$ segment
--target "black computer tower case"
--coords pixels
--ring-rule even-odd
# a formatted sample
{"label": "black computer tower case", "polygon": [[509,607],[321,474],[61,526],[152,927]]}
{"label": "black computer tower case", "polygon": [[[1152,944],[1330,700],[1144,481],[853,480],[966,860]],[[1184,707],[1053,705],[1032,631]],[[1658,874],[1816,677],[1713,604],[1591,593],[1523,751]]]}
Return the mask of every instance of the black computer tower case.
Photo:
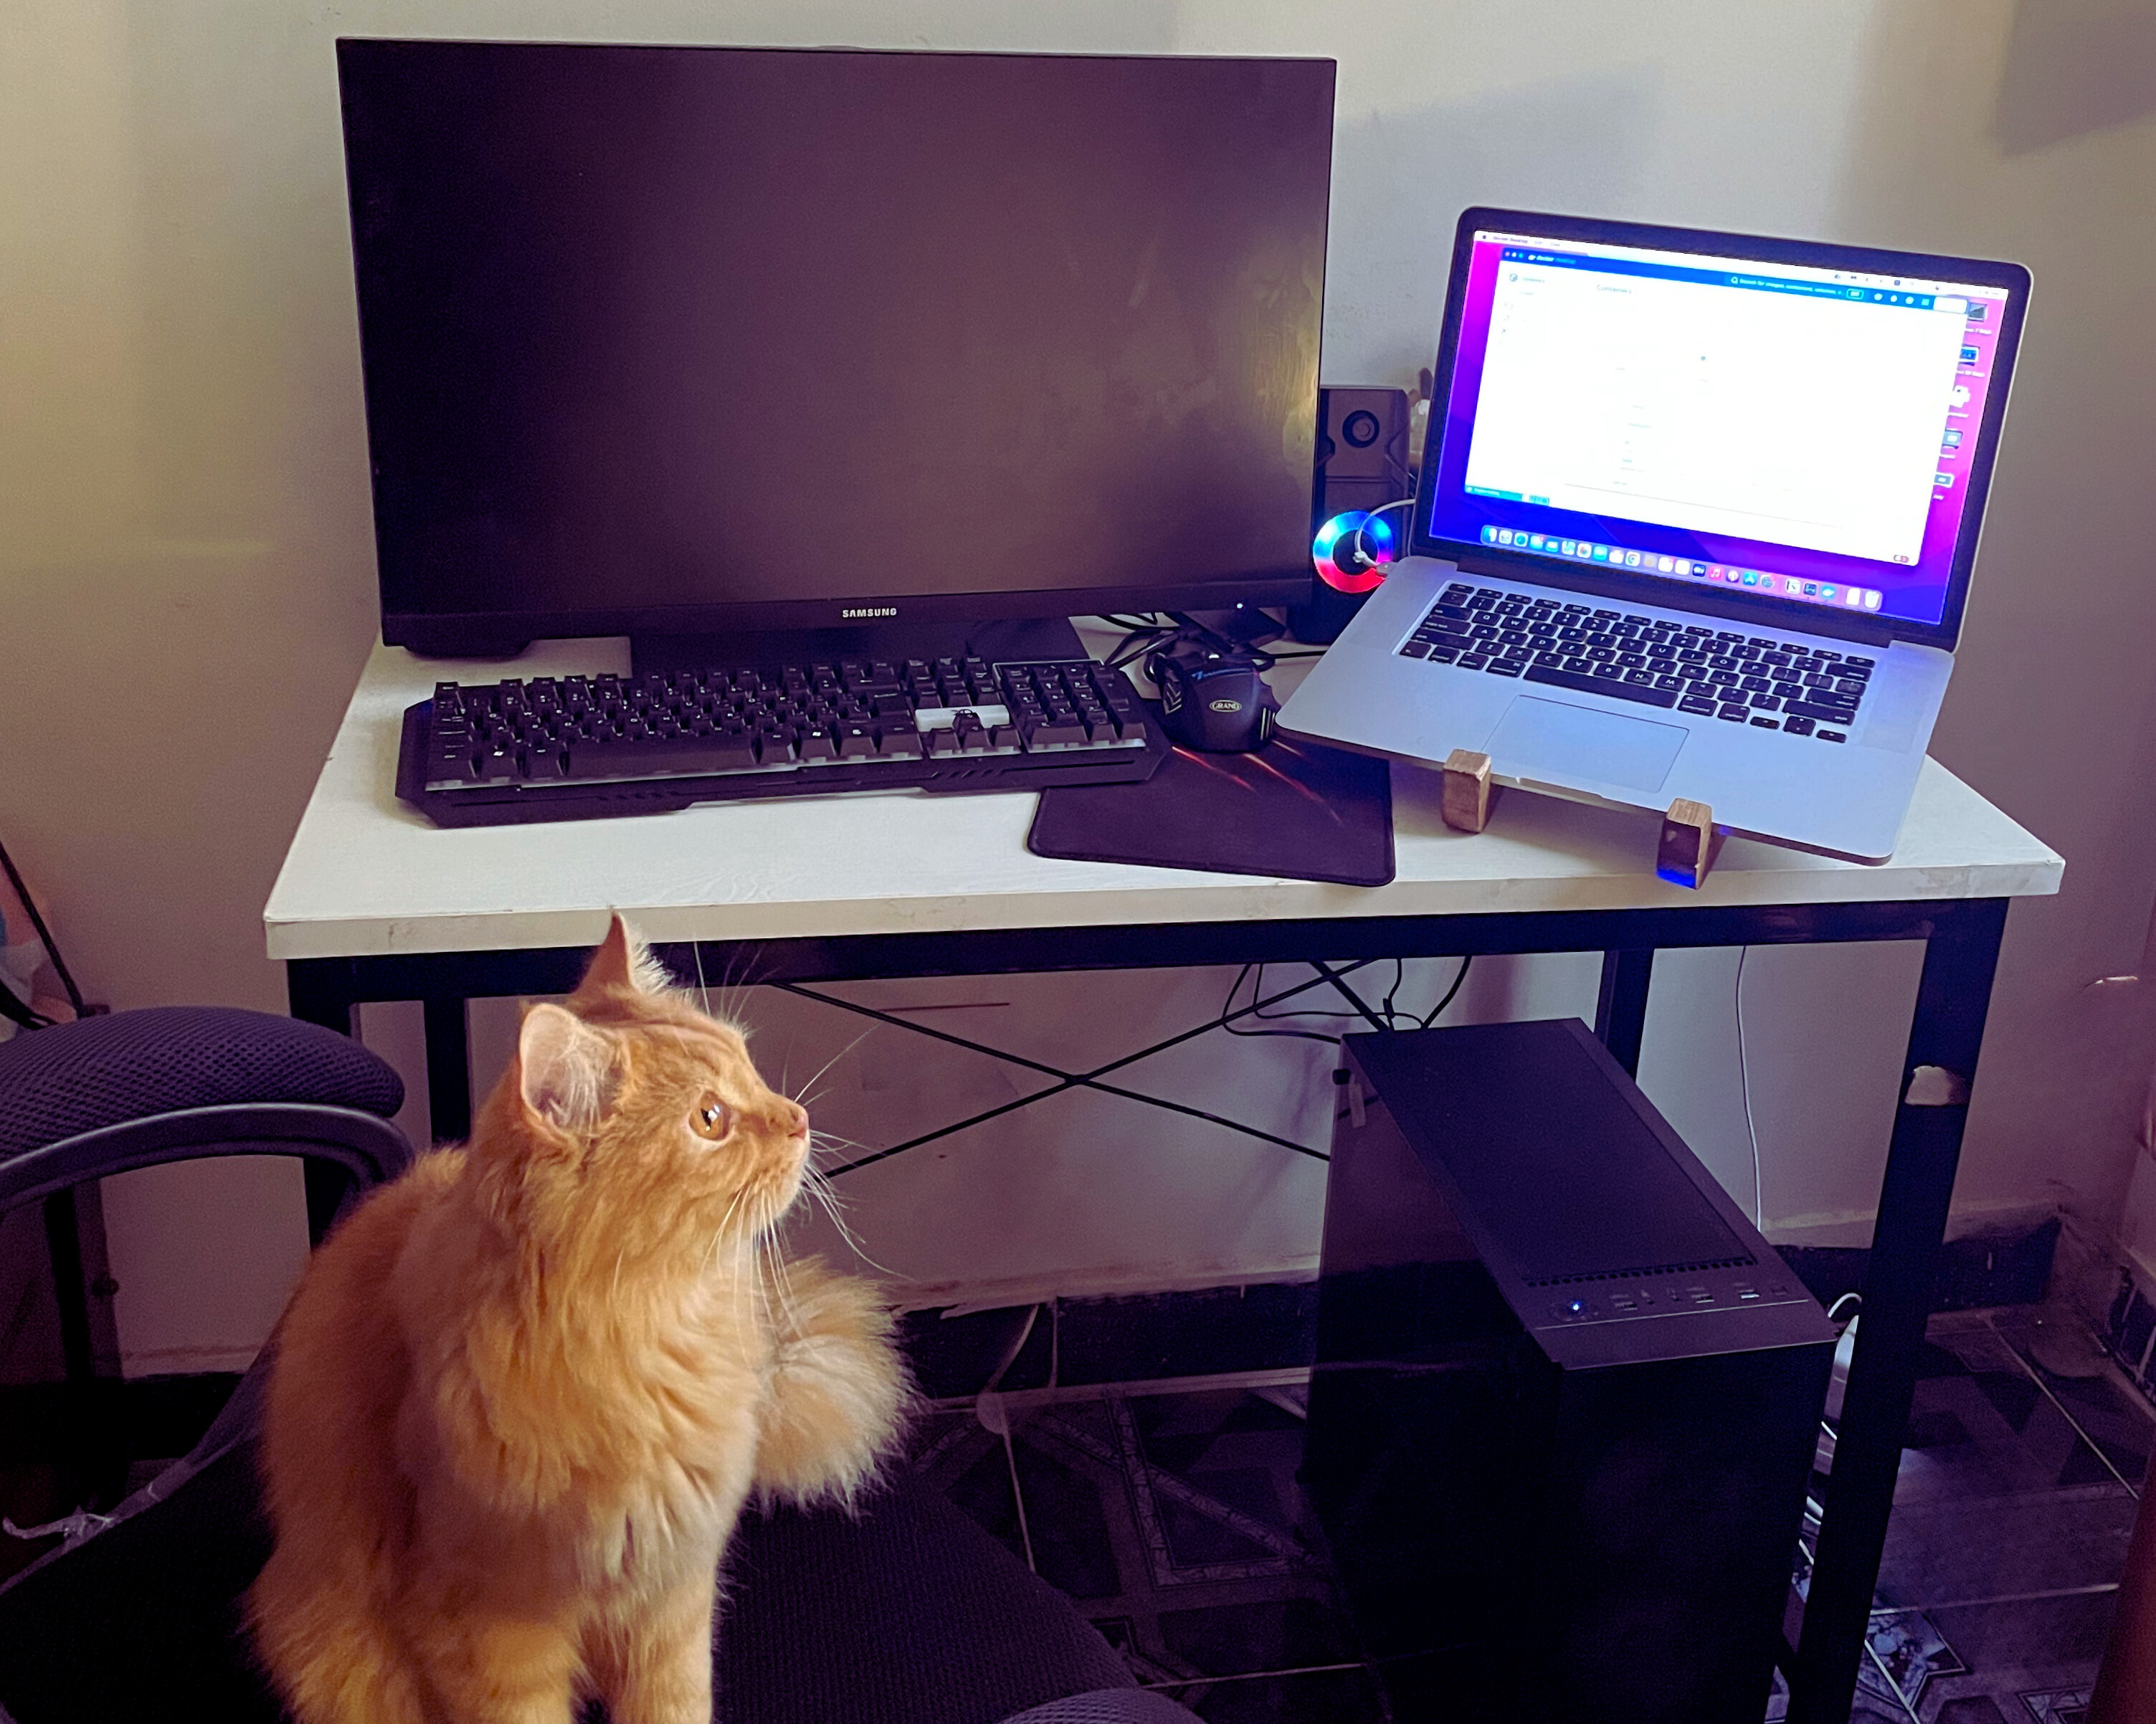
{"label": "black computer tower case", "polygon": [[1623,1721],[1626,1724],[1756,1724],[1766,1708],[1835,1338],[1823,1311],[1624,1071],[1576,1019],[1349,1037],[1330,1166],[1305,1479],[1358,1626],[1400,1720]]}

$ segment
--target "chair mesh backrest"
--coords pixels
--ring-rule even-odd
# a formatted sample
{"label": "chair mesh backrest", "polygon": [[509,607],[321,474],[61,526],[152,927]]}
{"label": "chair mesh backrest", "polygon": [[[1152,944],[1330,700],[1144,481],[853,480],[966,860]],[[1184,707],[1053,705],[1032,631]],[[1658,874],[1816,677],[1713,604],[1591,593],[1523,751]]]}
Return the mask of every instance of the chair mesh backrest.
{"label": "chair mesh backrest", "polygon": [[396,1071],[354,1039],[298,1020],[228,1007],[147,1008],[19,1034],[0,1046],[0,1160],[84,1132],[167,1111],[246,1103],[307,1103],[352,1108],[388,1119],[402,1106],[404,1090]]}

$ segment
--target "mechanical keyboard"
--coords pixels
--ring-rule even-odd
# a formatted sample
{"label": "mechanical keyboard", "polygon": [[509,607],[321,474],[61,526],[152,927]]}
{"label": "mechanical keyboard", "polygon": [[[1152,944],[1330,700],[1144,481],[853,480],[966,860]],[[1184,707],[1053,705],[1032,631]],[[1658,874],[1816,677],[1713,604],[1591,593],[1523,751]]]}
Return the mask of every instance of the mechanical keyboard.
{"label": "mechanical keyboard", "polygon": [[486,824],[672,811],[701,801],[903,788],[942,792],[985,792],[1147,779],[1165,759],[1168,745],[1122,672],[1089,660],[1003,662],[949,658],[900,663],[850,659],[793,666],[509,680],[493,685],[438,684],[434,698],[406,710],[398,767],[398,794],[441,826]]}
{"label": "mechanical keyboard", "polygon": [[1691,625],[1455,582],[1444,591],[1399,650],[1400,655],[1466,671],[1504,676],[1836,743],[1845,742],[1875,668],[1875,659],[1739,631]]}

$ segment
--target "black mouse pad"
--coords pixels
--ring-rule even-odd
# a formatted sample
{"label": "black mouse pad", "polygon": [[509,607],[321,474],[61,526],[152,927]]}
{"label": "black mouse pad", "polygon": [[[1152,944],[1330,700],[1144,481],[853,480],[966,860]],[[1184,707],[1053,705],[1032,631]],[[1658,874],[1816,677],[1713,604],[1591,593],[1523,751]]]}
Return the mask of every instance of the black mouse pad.
{"label": "black mouse pad", "polygon": [[1177,746],[1155,776],[1142,783],[1051,788],[1043,791],[1027,844],[1033,854],[1057,859],[1136,864],[1367,885],[1386,885],[1395,874],[1388,762],[1298,739],[1276,738],[1255,754],[1208,754]]}

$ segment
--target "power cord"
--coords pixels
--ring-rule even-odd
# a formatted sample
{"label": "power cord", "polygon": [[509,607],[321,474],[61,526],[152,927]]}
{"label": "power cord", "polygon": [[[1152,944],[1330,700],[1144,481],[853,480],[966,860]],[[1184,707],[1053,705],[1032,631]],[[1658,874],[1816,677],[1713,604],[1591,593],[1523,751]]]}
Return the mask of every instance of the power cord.
{"label": "power cord", "polygon": [[[1404,962],[1394,958],[1395,975],[1380,1003],[1372,1009],[1372,1015],[1383,1019],[1386,1028],[1397,1030],[1403,1026],[1430,1029],[1460,992],[1472,961],[1472,954],[1464,956],[1445,992],[1427,1013],[1420,1017],[1396,1007],[1395,1001],[1404,981]],[[1255,971],[1256,979],[1252,989],[1254,1001],[1262,996],[1265,964],[1244,965],[1231,984],[1222,1009],[1224,1018],[1245,980]],[[1247,1038],[1272,1035],[1336,1043],[1339,1038],[1298,1029],[1254,1030],[1239,1029],[1229,1022],[1222,1026],[1231,1034]],[[1338,1018],[1353,1013],[1304,1008],[1270,1013],[1254,1008],[1249,1014],[1267,1023],[1294,1018]]]}
{"label": "power cord", "polygon": [[1462,957],[1459,968],[1445,993],[1426,1017],[1420,1020],[1420,1027],[1426,1029],[1433,1027],[1438,1018],[1458,994],[1466,977],[1472,962],[1472,953]]}
{"label": "power cord", "polygon": [[1368,512],[1364,521],[1358,525],[1354,533],[1353,555],[1358,563],[1364,566],[1373,566],[1375,560],[1369,556],[1363,545],[1363,531],[1368,522],[1388,512],[1403,508],[1412,509],[1417,499],[1412,496],[1386,504]]}
{"label": "power cord", "polygon": [[1754,1180],[1753,1219],[1755,1226],[1763,1234],[1763,1213],[1762,1167],[1759,1144],[1749,1095],[1748,1066],[1743,1016],[1743,977],[1750,949],[1748,946],[1740,948],[1732,993],[1739,1065],[1740,1092],[1749,1143]]}
{"label": "power cord", "polygon": [[[1221,1027],[1233,1036],[1251,1039],[1268,1037],[1303,1039],[1334,1045],[1339,1038],[1299,1029],[1250,1030],[1235,1028],[1231,1013],[1235,997],[1255,968],[1257,973],[1252,993],[1254,1003],[1262,998],[1264,965],[1244,965],[1231,983],[1221,1010]],[[1264,1021],[1276,1021],[1291,1017],[1336,1018],[1344,1014],[1333,1012],[1306,1010],[1267,1013],[1253,1005],[1249,1014]]]}

